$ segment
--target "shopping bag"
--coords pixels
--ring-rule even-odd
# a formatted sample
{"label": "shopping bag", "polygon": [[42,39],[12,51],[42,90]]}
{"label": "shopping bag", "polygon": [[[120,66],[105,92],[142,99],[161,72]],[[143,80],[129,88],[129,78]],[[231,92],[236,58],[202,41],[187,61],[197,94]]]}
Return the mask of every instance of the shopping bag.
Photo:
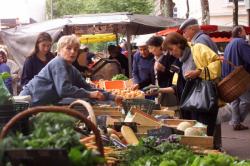
{"label": "shopping bag", "polygon": [[[210,81],[210,76],[208,80],[203,80],[200,78],[193,79],[191,80],[187,80],[186,84],[181,97],[180,104],[180,109],[183,111],[191,111],[206,112],[210,112],[214,110],[217,110],[218,104],[218,100],[217,87],[215,82],[211,80]],[[206,70],[208,74],[209,75],[209,72],[207,68]]]}

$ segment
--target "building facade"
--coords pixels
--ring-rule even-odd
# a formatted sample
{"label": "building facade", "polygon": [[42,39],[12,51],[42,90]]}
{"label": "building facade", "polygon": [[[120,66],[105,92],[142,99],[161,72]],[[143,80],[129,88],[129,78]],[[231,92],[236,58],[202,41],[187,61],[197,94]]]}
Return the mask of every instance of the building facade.
{"label": "building facade", "polygon": [[45,20],[46,18],[46,0],[0,0],[1,7],[0,14],[0,19],[6,20],[10,19],[15,20],[17,20],[17,24],[23,24],[32,23],[29,21],[33,20],[37,22],[40,22]]}
{"label": "building facade", "polygon": [[[233,5],[232,0],[209,0],[210,20],[210,24],[214,25],[218,25],[229,26],[233,25]],[[189,0],[189,9],[190,7],[189,17],[195,18],[201,21],[201,15],[202,17],[201,9],[201,5],[200,0]],[[239,17],[238,21],[239,25],[246,25],[248,24],[246,7],[244,1],[245,0],[239,0],[238,4],[239,8],[238,13]],[[175,6],[178,18],[185,18],[186,16],[187,8],[186,4],[186,0],[174,0],[175,4]]]}

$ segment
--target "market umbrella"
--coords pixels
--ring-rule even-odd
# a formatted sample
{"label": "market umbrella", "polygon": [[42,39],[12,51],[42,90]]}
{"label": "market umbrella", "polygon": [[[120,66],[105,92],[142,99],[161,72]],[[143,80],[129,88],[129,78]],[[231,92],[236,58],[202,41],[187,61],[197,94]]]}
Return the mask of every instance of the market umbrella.
{"label": "market umbrella", "polygon": [[[233,28],[232,26],[226,26],[210,25],[201,25],[200,28],[202,30],[206,33],[211,37],[220,38],[230,38],[231,36],[231,32]],[[179,27],[173,27],[160,31],[155,34],[159,35],[164,36],[172,32],[179,32],[181,33],[178,28]],[[250,34],[250,27],[248,27],[244,26],[245,29],[247,34]]]}

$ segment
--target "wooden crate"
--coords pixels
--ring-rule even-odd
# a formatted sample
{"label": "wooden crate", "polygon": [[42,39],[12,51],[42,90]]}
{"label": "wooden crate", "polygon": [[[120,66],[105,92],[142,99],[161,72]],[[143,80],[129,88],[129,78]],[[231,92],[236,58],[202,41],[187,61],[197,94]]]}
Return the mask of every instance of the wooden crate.
{"label": "wooden crate", "polygon": [[181,138],[180,143],[185,145],[192,146],[196,146],[201,147],[207,149],[213,149],[213,137],[211,136],[181,136]]}
{"label": "wooden crate", "polygon": [[112,117],[119,118],[123,118],[124,116],[121,111],[121,108],[119,107],[108,107],[108,106],[106,107],[94,106],[93,109],[96,116],[104,115],[108,115]]}
{"label": "wooden crate", "polygon": [[176,111],[180,108],[178,106],[174,106],[168,107],[161,106],[161,110],[169,110]]}
{"label": "wooden crate", "polygon": [[141,125],[146,126],[161,126],[161,122],[155,118],[150,115],[147,114],[143,112],[136,109],[131,109],[131,111],[129,111],[133,114],[131,115],[127,115],[124,121],[127,122],[135,122]]}
{"label": "wooden crate", "polygon": [[149,126],[141,125],[137,125],[137,133],[143,134],[147,134],[147,131],[153,129],[159,128],[159,126]]}
{"label": "wooden crate", "polygon": [[158,115],[167,115],[173,117],[175,116],[175,111],[171,110],[153,110],[152,114],[153,116]]}
{"label": "wooden crate", "polygon": [[180,124],[178,123],[184,122],[188,122],[194,125],[196,124],[194,123],[198,122],[196,120],[192,120],[178,119],[166,119],[166,121],[165,119],[163,123],[168,126],[171,127],[175,128]]}
{"label": "wooden crate", "polygon": [[194,146],[190,146],[191,150],[196,154],[202,155],[215,154],[221,154],[223,153],[218,150],[212,149],[207,149],[202,147]]}

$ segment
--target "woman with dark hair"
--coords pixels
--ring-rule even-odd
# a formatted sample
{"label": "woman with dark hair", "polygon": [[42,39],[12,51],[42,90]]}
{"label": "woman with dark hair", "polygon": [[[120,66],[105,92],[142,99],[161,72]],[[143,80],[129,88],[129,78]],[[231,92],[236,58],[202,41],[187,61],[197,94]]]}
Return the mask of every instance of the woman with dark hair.
{"label": "woman with dark hair", "polygon": [[[170,66],[177,60],[167,52],[165,53],[162,48],[163,38],[160,36],[152,36],[147,42],[148,47],[150,52],[154,55],[155,62],[154,64],[155,84],[156,85],[162,88],[163,87],[167,87],[172,86],[172,82],[174,73],[170,72]],[[171,106],[176,105],[175,99],[173,96],[171,97],[167,94],[162,94],[159,98],[159,103],[164,106]]]}
{"label": "woman with dark hair", "polygon": [[23,70],[21,78],[21,85],[23,86],[27,84],[34,76],[38,74],[41,70],[50,60],[54,58],[54,56],[50,51],[50,49],[52,44],[52,40],[51,35],[45,32],[43,32],[39,34],[35,44],[35,48],[34,49],[30,55],[26,60],[23,67]]}
{"label": "woman with dark hair", "polygon": [[163,52],[162,48],[163,38],[160,36],[152,36],[147,42],[148,47],[150,52],[154,55],[155,62],[154,67],[155,74],[156,76],[156,80],[157,84],[161,87],[165,87],[170,86],[172,85],[173,73],[170,72],[170,67],[171,65],[176,59],[167,52],[168,53]]}
{"label": "woman with dark hair", "polygon": [[[217,56],[215,52],[213,52],[210,48],[205,45],[198,43],[194,45],[189,45],[187,41],[183,36],[176,32],[174,32],[167,35],[165,40],[163,43],[163,48],[166,49],[176,58],[182,63],[181,69],[178,77],[177,86],[175,86],[164,88],[160,88],[160,93],[174,93],[178,95],[179,101],[184,88],[186,79],[194,79],[199,77],[205,80],[205,67],[209,68],[210,77],[213,81],[221,77],[221,66],[220,61],[217,60]],[[188,119],[194,119],[204,124],[208,125],[207,130],[207,135],[211,136],[213,135],[215,126],[218,109],[207,113],[202,112],[196,112],[191,110],[187,112],[182,112],[183,118]]]}

